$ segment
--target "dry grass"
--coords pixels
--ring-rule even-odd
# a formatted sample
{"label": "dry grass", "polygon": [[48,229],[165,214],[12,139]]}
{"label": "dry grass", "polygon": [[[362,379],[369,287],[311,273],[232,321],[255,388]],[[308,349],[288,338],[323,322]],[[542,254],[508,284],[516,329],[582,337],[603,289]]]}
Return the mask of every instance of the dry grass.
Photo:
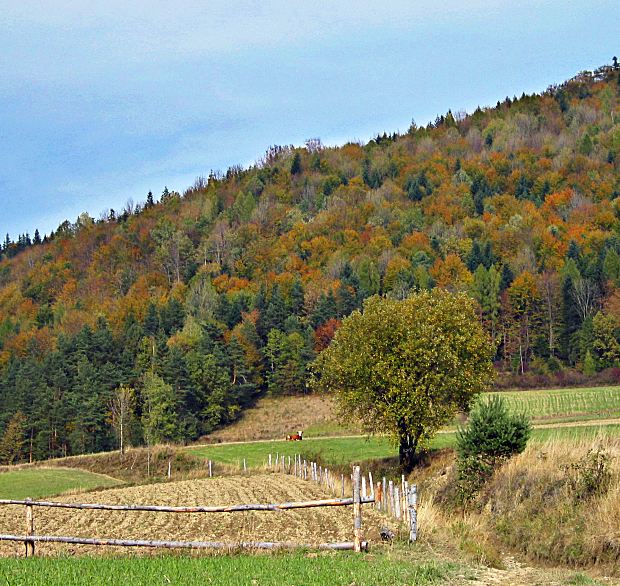
{"label": "dry grass", "polygon": [[[537,560],[578,565],[602,563],[616,565],[620,559],[620,438],[601,437],[594,440],[575,442],[551,441],[541,445],[532,445],[522,454],[512,459],[498,471],[481,496],[481,515],[500,536],[503,541]],[[597,473],[597,454],[603,454],[607,461],[604,467],[608,472],[609,486],[602,482],[604,476]]]}
{"label": "dry grass", "polygon": [[[44,465],[80,469],[107,475],[128,483],[158,482],[167,478],[168,466],[169,461],[171,466],[172,479],[177,480],[188,478],[204,477],[207,473],[206,460],[183,450],[179,450],[179,446],[159,445],[150,449],[150,456],[147,448],[129,448],[121,458],[119,451],[74,456],[45,461]],[[33,465],[22,465],[27,468]]]}
{"label": "dry grass", "polygon": [[215,432],[207,437],[205,441],[246,441],[279,438],[285,439],[286,435],[302,430],[307,435],[317,436],[326,435],[341,435],[360,432],[357,428],[340,424],[337,420],[332,403],[329,399],[316,395],[289,397],[263,398],[258,401],[255,407],[246,411],[240,420],[224,429]]}
{"label": "dry grass", "polygon": [[[141,512],[85,511],[35,508],[35,531],[39,534],[138,539],[196,540],[219,540],[229,542],[252,540],[294,541],[312,544],[331,541],[347,541],[352,539],[353,526],[352,509],[348,507],[340,507],[274,512],[258,512],[199,514],[184,514]],[[253,475],[174,482],[91,492],[87,497],[78,495],[64,496],[59,499],[65,502],[95,502],[115,504],[203,505],[280,502],[323,498],[327,495],[320,487],[293,477],[276,474]],[[22,534],[24,527],[24,506],[5,506],[0,509],[0,532]],[[111,553],[112,548],[50,544],[39,544],[38,551],[43,554],[67,553]],[[364,507],[364,536],[375,541],[379,539],[378,528],[383,518],[369,507]],[[4,544],[0,545],[0,555],[23,555],[23,544]]]}

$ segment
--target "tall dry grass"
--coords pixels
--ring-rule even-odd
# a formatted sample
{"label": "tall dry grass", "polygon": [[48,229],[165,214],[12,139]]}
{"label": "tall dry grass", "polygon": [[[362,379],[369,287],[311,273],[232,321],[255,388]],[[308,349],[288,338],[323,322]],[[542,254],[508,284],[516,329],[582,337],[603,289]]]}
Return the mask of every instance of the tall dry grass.
{"label": "tall dry grass", "polygon": [[599,564],[609,565],[619,571],[620,549],[620,438],[599,437],[593,440],[551,440],[543,444],[531,445],[521,454],[512,458],[498,470],[479,496],[475,516],[486,527],[489,534],[497,536],[502,542],[526,554],[534,560],[577,566]]}

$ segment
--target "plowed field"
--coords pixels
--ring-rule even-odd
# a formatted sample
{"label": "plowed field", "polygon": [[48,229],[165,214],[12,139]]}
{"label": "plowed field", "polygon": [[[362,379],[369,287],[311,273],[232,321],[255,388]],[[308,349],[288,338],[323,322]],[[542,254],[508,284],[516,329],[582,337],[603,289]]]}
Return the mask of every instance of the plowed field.
{"label": "plowed field", "polygon": [[[244,540],[289,541],[312,544],[334,541],[351,541],[353,532],[352,507],[331,507],[272,512],[210,513],[192,513],[188,514],[141,512],[85,511],[34,507],[35,533],[41,535],[52,535],[136,539],[224,541],[233,543]],[[116,504],[143,504],[184,506],[255,503],[275,503],[299,500],[311,500],[330,497],[318,486],[291,476],[266,474],[260,475],[194,480],[98,491],[82,495],[65,496],[54,500],[77,503],[84,502]],[[25,507],[8,505],[0,508],[0,533],[23,534],[25,525]],[[41,554],[68,553],[96,553],[127,552],[126,548],[114,548],[37,543],[37,552]],[[378,528],[384,519],[367,505],[364,509],[364,538],[378,541]],[[0,542],[0,555],[23,555],[24,547],[21,543]],[[149,550],[138,548],[131,551],[144,552]]]}

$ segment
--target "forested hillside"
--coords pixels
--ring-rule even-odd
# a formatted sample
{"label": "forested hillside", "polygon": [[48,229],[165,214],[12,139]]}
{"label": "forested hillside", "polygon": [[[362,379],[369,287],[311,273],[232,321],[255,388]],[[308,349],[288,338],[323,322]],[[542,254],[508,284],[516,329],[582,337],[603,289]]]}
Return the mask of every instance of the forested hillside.
{"label": "forested hillside", "polygon": [[14,243],[7,236],[0,259],[0,459],[44,458],[117,447],[118,400],[112,409],[114,392],[122,384],[136,391],[127,393],[131,442],[189,441],[235,419],[259,394],[307,393],[307,366],[330,341],[341,320],[373,293],[403,298],[413,289],[440,287],[469,292],[479,304],[480,318],[497,345],[496,361],[500,383],[508,377],[589,375],[620,365],[620,75],[617,67],[604,67],[536,95],[510,99],[467,115],[448,112],[426,127],[411,126],[406,134],[381,135],[368,143],[329,148],[312,139],[303,148],[272,147],[256,166],[211,175],[180,194],[171,191],[95,220],[84,214],[46,237],[23,235]]}

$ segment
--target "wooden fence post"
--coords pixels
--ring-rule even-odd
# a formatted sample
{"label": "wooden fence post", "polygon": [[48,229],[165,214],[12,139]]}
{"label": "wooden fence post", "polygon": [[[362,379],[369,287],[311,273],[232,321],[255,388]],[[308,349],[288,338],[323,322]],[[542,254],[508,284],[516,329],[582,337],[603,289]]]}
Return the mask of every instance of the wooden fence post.
{"label": "wooden fence post", "polygon": [[[34,536],[34,525],[33,506],[27,503],[26,508],[26,536]],[[35,552],[35,546],[34,541],[29,541],[25,541],[26,557],[34,556]],[[29,497],[27,500],[28,501],[32,500]]]}
{"label": "wooden fence post", "polygon": [[169,481],[171,478],[171,462],[169,459],[168,466],[168,471],[167,476]]}
{"label": "wooden fence post", "polygon": [[360,475],[360,466],[353,466],[353,502],[354,524],[354,552],[361,552],[362,530],[361,496],[360,492],[361,488]]}
{"label": "wooden fence post", "polygon": [[387,504],[389,499],[388,497],[387,486],[387,481],[385,477],[385,475],[382,480],[382,496],[381,509],[383,512],[387,512],[388,510]]}
{"label": "wooden fence post", "polygon": [[208,462],[209,477],[211,478],[212,476],[212,462],[210,459]]}
{"label": "wooden fence post", "polygon": [[410,530],[410,542],[413,542],[417,540],[417,485],[414,484],[410,486],[408,496],[407,494],[409,512]]}
{"label": "wooden fence post", "polygon": [[272,467],[272,455],[273,454],[269,453],[268,462],[268,466],[270,470]]}

